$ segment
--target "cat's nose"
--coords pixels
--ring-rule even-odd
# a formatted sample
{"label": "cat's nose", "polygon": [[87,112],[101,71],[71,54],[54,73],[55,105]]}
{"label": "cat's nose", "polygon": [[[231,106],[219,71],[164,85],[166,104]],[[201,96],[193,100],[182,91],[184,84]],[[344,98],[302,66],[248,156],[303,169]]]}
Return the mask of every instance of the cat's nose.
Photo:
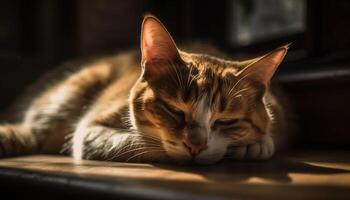
{"label": "cat's nose", "polygon": [[201,151],[207,148],[207,142],[205,141],[197,143],[194,143],[190,141],[185,139],[183,142],[185,147],[188,148],[188,149],[190,153],[193,157],[197,156]]}

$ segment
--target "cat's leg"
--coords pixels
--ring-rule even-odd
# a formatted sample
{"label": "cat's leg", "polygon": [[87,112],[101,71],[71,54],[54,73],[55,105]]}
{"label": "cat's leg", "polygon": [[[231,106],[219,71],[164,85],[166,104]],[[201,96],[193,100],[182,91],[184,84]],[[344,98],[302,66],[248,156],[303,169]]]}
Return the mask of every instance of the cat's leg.
{"label": "cat's leg", "polygon": [[236,160],[265,160],[270,159],[273,155],[275,151],[275,147],[273,139],[270,135],[265,135],[261,140],[256,143],[245,146],[235,147],[230,149],[228,157],[229,157]]}
{"label": "cat's leg", "polygon": [[167,157],[159,139],[152,137],[140,134],[130,130],[120,130],[99,125],[91,126],[78,127],[71,141],[71,146],[73,157],[77,160],[83,159],[104,160],[126,162],[153,162],[166,161]]}
{"label": "cat's leg", "polygon": [[6,157],[35,152],[37,149],[37,142],[33,136],[31,134],[30,130],[27,129],[21,125],[3,124],[5,125],[0,125],[0,157]]}

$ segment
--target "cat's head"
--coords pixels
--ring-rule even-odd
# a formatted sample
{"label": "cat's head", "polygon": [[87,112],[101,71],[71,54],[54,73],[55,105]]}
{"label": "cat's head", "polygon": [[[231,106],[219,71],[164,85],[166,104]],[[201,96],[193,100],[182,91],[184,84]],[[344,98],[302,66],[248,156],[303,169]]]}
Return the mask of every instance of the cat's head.
{"label": "cat's head", "polygon": [[262,138],[267,133],[270,122],[269,114],[263,98],[268,89],[270,80],[278,66],[286,54],[288,47],[284,46],[273,51],[264,56],[243,62],[237,62],[225,60],[205,55],[187,53],[179,50],[172,38],[160,21],[152,16],[146,16],[143,23],[141,36],[142,68],[142,75],[134,87],[131,94],[131,118],[134,127],[145,134],[151,135],[160,139],[163,147],[167,154],[172,158],[179,161],[193,160],[198,163],[206,164],[216,162],[224,157],[228,147],[233,145],[237,146],[251,144]]}

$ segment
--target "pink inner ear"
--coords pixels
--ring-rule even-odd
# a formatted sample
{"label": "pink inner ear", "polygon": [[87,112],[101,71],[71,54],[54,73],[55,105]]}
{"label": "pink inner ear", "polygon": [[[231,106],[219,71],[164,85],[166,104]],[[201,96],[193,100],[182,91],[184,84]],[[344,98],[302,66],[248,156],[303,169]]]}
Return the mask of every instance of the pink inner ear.
{"label": "pink inner ear", "polygon": [[160,59],[173,59],[178,56],[178,52],[177,48],[170,35],[164,27],[156,18],[152,17],[146,17],[144,20],[142,29],[141,44],[142,58],[144,61],[148,61]]}
{"label": "pink inner ear", "polygon": [[[167,45],[167,43],[163,41],[161,41],[161,38],[151,38],[155,36],[148,34],[147,33],[146,36],[148,38],[144,38],[143,53],[143,57],[147,59],[145,60],[164,59],[173,57],[173,53],[166,48],[165,45]],[[165,47],[164,49],[160,47]]]}
{"label": "pink inner ear", "polygon": [[245,68],[241,74],[241,76],[248,76],[253,79],[264,84],[266,86],[268,85],[277,68],[282,61],[288,49],[288,47],[282,47],[280,48],[275,50],[264,56],[260,59],[249,65]]}

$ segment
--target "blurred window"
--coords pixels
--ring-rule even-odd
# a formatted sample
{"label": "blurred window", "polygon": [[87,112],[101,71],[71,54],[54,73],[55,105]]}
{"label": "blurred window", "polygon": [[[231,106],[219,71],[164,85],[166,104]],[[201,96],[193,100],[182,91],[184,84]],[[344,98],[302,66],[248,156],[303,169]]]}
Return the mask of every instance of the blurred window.
{"label": "blurred window", "polygon": [[290,35],[304,32],[306,27],[305,23],[306,15],[306,0],[231,0],[230,2],[231,18],[229,26],[230,36],[229,40],[232,45],[239,46],[246,46],[252,44]]}

